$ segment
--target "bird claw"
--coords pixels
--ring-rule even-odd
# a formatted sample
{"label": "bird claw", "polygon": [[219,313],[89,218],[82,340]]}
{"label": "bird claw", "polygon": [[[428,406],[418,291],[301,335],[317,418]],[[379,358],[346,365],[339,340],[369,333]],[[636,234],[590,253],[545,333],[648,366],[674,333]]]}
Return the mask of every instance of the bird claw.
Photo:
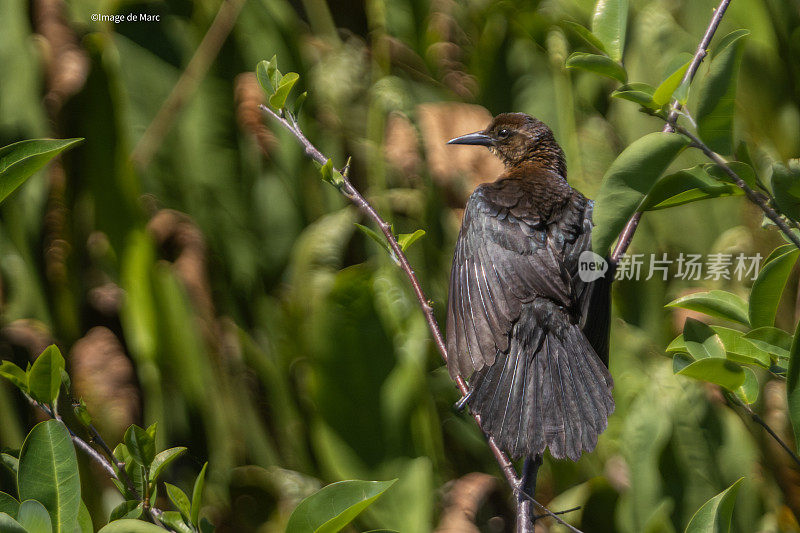
{"label": "bird claw", "polygon": [[469,390],[467,393],[454,404],[455,409],[460,412],[464,410],[468,402],[471,397],[473,391]]}

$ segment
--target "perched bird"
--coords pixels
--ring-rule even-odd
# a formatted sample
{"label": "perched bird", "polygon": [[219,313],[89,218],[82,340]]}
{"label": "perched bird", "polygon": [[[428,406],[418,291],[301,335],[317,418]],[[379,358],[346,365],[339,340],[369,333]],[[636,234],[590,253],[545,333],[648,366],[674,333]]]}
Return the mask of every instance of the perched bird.
{"label": "perched bird", "polygon": [[601,279],[584,281],[578,267],[591,247],[593,203],[567,184],[565,156],[549,128],[543,122],[523,113],[499,114],[485,130],[451,139],[448,143],[486,146],[505,163],[505,172],[495,182],[482,184],[471,194],[465,210],[452,265],[446,329],[449,373],[469,380],[469,392],[465,399],[471,410],[480,414],[482,429],[513,457],[540,458],[547,447],[553,457],[578,460],[582,453],[593,450],[614,408],[612,378],[607,368],[608,358],[610,273]]}

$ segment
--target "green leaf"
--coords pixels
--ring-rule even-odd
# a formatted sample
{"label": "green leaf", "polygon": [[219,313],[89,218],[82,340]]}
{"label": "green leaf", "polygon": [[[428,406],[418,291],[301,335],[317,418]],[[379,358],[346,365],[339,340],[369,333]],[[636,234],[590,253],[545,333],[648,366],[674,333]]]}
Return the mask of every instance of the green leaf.
{"label": "green leaf", "polygon": [[205,477],[208,463],[206,462],[196,480],[193,488],[191,506],[191,520],[192,524],[196,525],[198,524],[199,514],[202,503],[202,496],[205,484]]}
{"label": "green leaf", "polygon": [[124,436],[124,441],[128,451],[133,459],[138,465],[149,467],[155,457],[155,443],[153,437],[144,429],[136,425],[131,425],[127,430]]}
{"label": "green leaf", "polygon": [[213,533],[215,530],[215,526],[205,518],[201,518],[199,526],[199,529],[201,533]]}
{"label": "green leaf", "polygon": [[161,521],[166,525],[179,533],[192,533],[192,528],[187,525],[182,516],[181,513],[174,511],[165,511],[161,517]]}
{"label": "green leaf", "polygon": [[753,370],[749,368],[744,368],[745,376],[745,380],[741,387],[734,391],[737,396],[746,404],[753,404],[758,399],[759,391],[759,384],[756,376]]}
{"label": "green leaf", "polygon": [[187,447],[174,447],[158,453],[155,457],[150,466],[149,479],[150,482],[155,482],[164,469],[172,462],[187,451]]}
{"label": "green leaf", "polygon": [[0,456],[0,464],[9,469],[16,478],[18,472],[19,460],[11,455],[3,452]]}
{"label": "green leaf", "polygon": [[653,185],[681,150],[688,146],[688,140],[679,134],[658,132],[649,134],[637,140],[625,149],[611,165],[603,178],[595,203],[593,219],[596,226],[592,232],[593,250],[601,256],[605,256],[609,248],[629,219],[636,211]]}
{"label": "green leaf", "polygon": [[139,518],[142,514],[143,510],[143,506],[141,502],[137,500],[128,500],[123,502],[113,509],[110,515],[109,521],[111,521],[128,518],[133,519]]}
{"label": "green leaf", "polygon": [[280,77],[280,73],[277,69],[277,58],[274,54],[270,61],[263,60],[258,63],[256,67],[256,74],[258,82],[264,92],[269,96],[274,94],[278,86],[278,81]]}
{"label": "green leaf", "polygon": [[342,187],[343,182],[343,178],[340,172],[337,171],[333,166],[332,160],[328,159],[325,164],[321,166],[320,170],[323,180],[333,185],[338,188]]}
{"label": "green leaf", "polygon": [[719,326],[712,326],[712,330],[718,335],[724,345],[727,358],[739,363],[759,365],[764,368],[769,368],[771,361],[770,354],[746,339],[743,332],[736,330]]}
{"label": "green leaf", "polygon": [[740,478],[728,488],[706,502],[692,517],[684,533],[726,533],[730,531],[730,526],[736,495],[741,483],[744,478]]}
{"label": "green leaf", "polygon": [[[142,495],[145,491],[145,481],[143,473],[143,469],[133,458],[126,445],[121,443],[116,446],[113,452],[115,458],[125,464],[125,470],[132,482],[136,490]],[[112,480],[126,499],[134,499],[136,495],[130,493],[126,486],[120,483],[116,480]]]}
{"label": "green leaf", "polygon": [[0,203],[31,176],[46,165],[50,160],[63,151],[83,140],[79,138],[72,139],[45,139],[25,140],[0,148]]}
{"label": "green leaf", "polygon": [[592,32],[603,45],[611,59],[615,61],[621,61],[625,43],[628,12],[628,0],[598,0],[592,19]]}
{"label": "green leaf", "polygon": [[302,92],[296,99],[294,103],[293,110],[295,117],[299,117],[301,111],[304,103],[307,97],[307,91]]}
{"label": "green leaf", "polygon": [[700,89],[696,116],[698,133],[700,137],[712,150],[721,154],[730,154],[733,150],[733,123],[739,66],[744,42],[741,38],[749,34],[748,30],[737,30],[725,37],[717,48],[703,84]]}
{"label": "green leaf", "polygon": [[[724,347],[726,357],[736,362],[748,364],[755,364],[765,368],[769,368],[772,359],[769,352],[756,345],[746,338],[743,332],[729,328],[718,326],[710,326],[711,331],[720,339]],[[689,352],[683,334],[675,338],[666,348],[666,352]]]}
{"label": "green leaf", "polygon": [[419,229],[411,234],[399,234],[397,238],[399,244],[403,252],[415,242],[420,238],[424,236],[426,232],[423,230]]}
{"label": "green leaf", "polygon": [[277,57],[278,56],[274,55],[267,66],[267,78],[272,88],[269,94],[273,93],[277,90],[279,82],[282,76],[280,72],[277,67]]}
{"label": "green leaf", "polygon": [[[755,173],[752,166],[746,163],[735,161],[731,161],[726,164],[731,170],[749,186],[752,188],[757,188]],[[731,177],[720,167],[716,165],[707,165],[706,169],[710,176],[716,179],[716,180],[731,184],[734,183]]]}
{"label": "green leaf", "polygon": [[788,333],[778,328],[772,327],[760,327],[752,330],[744,335],[745,339],[757,347],[778,358],[789,359],[792,341],[792,336]]}
{"label": "green leaf", "polygon": [[772,169],[772,177],[771,181],[772,189],[776,202],[782,213],[796,221],[800,221],[800,161],[794,159],[789,161],[787,167],[780,163],[773,164]]}
{"label": "green leaf", "polygon": [[357,228],[364,234],[374,241],[383,249],[392,256],[392,251],[390,247],[383,234],[380,234],[368,227],[357,223],[354,223]]}
{"label": "green leaf", "polygon": [[69,433],[63,423],[53,420],[37,423],[26,438],[19,457],[18,489],[20,500],[36,500],[43,504],[53,522],[53,533],[65,532],[71,533],[78,518],[81,496],[81,491],[76,454]]}
{"label": "green leaf", "polygon": [[65,361],[59,349],[54,345],[50,345],[40,354],[34,362],[28,374],[28,385],[30,394],[34,399],[43,404],[54,405],[58,397],[61,384],[62,383],[61,374],[65,367]]}
{"label": "green leaf", "polygon": [[4,512],[0,512],[0,530],[4,533],[28,533],[25,528],[21,525],[11,516]]}
{"label": "green leaf", "polygon": [[658,110],[659,106],[653,101],[653,96],[655,92],[655,88],[648,84],[644,83],[633,82],[624,85],[612,92],[611,96],[631,101],[645,107]]}
{"label": "green leaf", "polygon": [[53,530],[52,522],[47,510],[41,503],[35,500],[26,500],[21,503],[17,515],[16,519],[19,524],[24,527],[28,533],[51,533]]}
{"label": "green leaf", "polygon": [[349,523],[360,513],[381,496],[396,480],[382,482],[374,481],[349,480],[334,483],[325,487],[302,501],[293,512],[287,524],[286,533],[332,533],[340,530]]}
{"label": "green leaf", "polygon": [[129,519],[124,519],[111,522],[97,532],[100,533],[164,533],[164,529],[150,523],[139,520]]}
{"label": "green leaf", "polygon": [[711,198],[738,195],[742,195],[743,191],[735,185],[725,183],[721,183],[711,176],[707,170],[710,165],[698,165],[691,168],[681,170],[675,173],[663,176],[653,186],[643,201],[639,209],[641,211],[662,209]]}
{"label": "green leaf", "polygon": [[86,427],[87,427],[91,424],[92,420],[85,403],[82,397],[77,404],[73,404],[73,411],[77,419]]}
{"label": "green leaf", "polygon": [[727,359],[715,358],[706,358],[694,362],[679,371],[678,374],[704,381],[717,384],[730,391],[734,391],[740,387],[745,382],[745,374],[741,366]]}
{"label": "green leaf", "polygon": [[787,396],[789,415],[795,438],[796,447],[800,452],[800,322],[798,322],[791,347],[786,378]]}
{"label": "green leaf", "polygon": [[290,94],[291,90],[299,79],[299,74],[295,72],[290,72],[283,76],[282,76],[275,92],[269,99],[269,105],[275,109],[281,109],[285,106],[286,100]]}
{"label": "green leaf", "polygon": [[670,102],[675,91],[679,87],[688,68],[692,61],[688,61],[667,77],[656,89],[653,95],[653,100],[658,107],[660,107]]}
{"label": "green leaf", "polygon": [[270,80],[268,72],[271,62],[266,60],[261,60],[257,65],[256,70],[256,74],[258,82],[262,89],[268,95],[272,95],[275,90]]}
{"label": "green leaf", "polygon": [[12,517],[15,517],[19,508],[20,503],[15,498],[10,495],[0,491],[0,512],[5,513]]}
{"label": "green leaf", "polygon": [[725,291],[716,290],[705,292],[697,292],[676,299],[665,306],[667,307],[682,308],[703,313],[707,315],[740,323],[749,327],[748,310],[747,302],[739,296]]}
{"label": "green leaf", "polygon": [[94,527],[93,523],[92,518],[84,502],[82,500],[79,507],[79,514],[75,531],[75,533],[94,533]]}
{"label": "green leaf", "polygon": [[168,483],[164,483],[168,497],[175,506],[176,508],[187,521],[190,519],[191,509],[191,504],[187,495],[178,487]]}
{"label": "green leaf", "polygon": [[793,267],[797,261],[800,250],[794,248],[768,262],[761,270],[751,289],[749,308],[749,318],[751,326],[755,328],[773,326],[781,297]]}
{"label": "green leaf", "polygon": [[574,32],[588,44],[604,54],[608,55],[604,45],[591,31],[582,25],[571,21],[564,21],[564,25]]}
{"label": "green leaf", "polygon": [[618,63],[606,56],[580,52],[574,52],[567,58],[566,65],[567,68],[575,68],[584,70],[612,78],[624,84],[627,79],[627,74],[624,68]]}
{"label": "green leaf", "polygon": [[26,393],[28,393],[28,378],[25,371],[10,361],[4,360],[0,365],[0,377],[4,377],[21,390]]}
{"label": "green leaf", "polygon": [[687,318],[684,324],[683,335],[686,349],[696,360],[710,357],[725,358],[726,354],[725,348],[719,336],[707,325],[702,322],[691,318]]}

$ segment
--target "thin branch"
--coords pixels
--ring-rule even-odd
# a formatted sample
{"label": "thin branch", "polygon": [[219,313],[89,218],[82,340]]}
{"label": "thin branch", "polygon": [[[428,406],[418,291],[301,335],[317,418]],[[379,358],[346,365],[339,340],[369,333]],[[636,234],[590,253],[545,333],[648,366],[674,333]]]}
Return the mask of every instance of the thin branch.
{"label": "thin branch", "polygon": [[725,160],[720,155],[713,151],[695,135],[679,125],[673,124],[676,132],[685,136],[691,140],[693,146],[699,149],[728,175],[739,188],[743,190],[748,199],[758,206],[765,214],[784,234],[796,247],[800,248],[800,239],[789,227],[783,219],[767,202],[763,196],[755,191],[737,174],[733,171]]}
{"label": "thin branch", "polygon": [[[100,447],[106,457],[116,468],[120,481],[125,484],[129,491],[139,499],[139,496],[132,481],[125,470],[125,464],[114,456],[113,452],[101,436],[93,424],[90,423],[85,425],[86,428],[89,433],[90,441]],[[73,397],[69,396],[69,400],[73,406],[79,405]]]}
{"label": "thin branch", "polygon": [[[682,84],[691,83],[701,63],[707,54],[708,47],[714,35],[731,0],[722,0],[715,11],[704,35],[682,80]],[[632,240],[642,215],[642,212],[636,212],[629,220],[619,237],[617,244],[610,258],[611,265],[616,265],[629,246]],[[674,123],[682,106],[677,100],[673,99],[667,119],[667,123],[661,132],[672,132]]]}
{"label": "thin branch", "polygon": [[[83,451],[91,459],[107,472],[112,479],[122,482],[111,461],[106,458],[80,437],[66,424],[58,413],[46,405],[39,402],[23,392],[24,396],[33,406],[38,408],[51,418],[63,424],[67,430],[75,446]],[[155,507],[145,505],[149,514],[153,520],[154,524],[168,530],[161,522],[159,518],[163,515],[163,511]],[[140,496],[137,490],[131,485],[129,489],[134,497],[139,500]],[[124,474],[124,468],[119,471]],[[125,473],[127,479],[130,484],[130,480]],[[145,500],[149,505],[149,499]]]}
{"label": "thin branch", "polygon": [[[406,275],[425,318],[437,348],[446,364],[448,358],[446,344],[434,315],[432,303],[423,292],[420,282],[392,231],[391,225],[381,217],[349,180],[348,173],[344,169],[339,173],[343,176],[340,191],[380,228],[388,243],[400,267]],[[580,533],[580,531],[571,526],[525,492],[522,479],[518,476],[511,461],[501,449],[490,435],[486,434],[488,445],[515,495],[523,494],[543,512],[574,532]],[[290,113],[287,120],[283,113],[279,114],[262,104],[260,108],[290,132],[302,145],[307,156],[323,166],[328,160],[309,140],[300,129],[294,117]],[[455,381],[458,389],[464,397],[469,393],[469,388],[462,376],[456,376]],[[479,427],[482,427],[480,414],[471,413]]]}
{"label": "thin branch", "polygon": [[175,118],[188,99],[195,91],[206,74],[232,29],[246,0],[223,0],[218,12],[187,66],[153,120],[137,143],[130,157],[140,168],[146,168],[171,127]]}
{"label": "thin branch", "polygon": [[767,432],[790,456],[795,463],[800,467],[800,458],[760,416],[753,411],[751,407],[743,402],[733,394],[726,392],[725,396],[733,403],[745,410],[752,419],[755,422],[764,428]]}

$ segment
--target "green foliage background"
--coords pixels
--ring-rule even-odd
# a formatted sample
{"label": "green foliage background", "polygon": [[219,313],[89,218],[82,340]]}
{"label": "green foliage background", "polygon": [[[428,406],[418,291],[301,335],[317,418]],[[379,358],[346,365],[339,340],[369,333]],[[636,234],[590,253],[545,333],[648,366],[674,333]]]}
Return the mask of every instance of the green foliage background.
{"label": "green foliage background", "polygon": [[[223,531],[282,531],[295,504],[320,485],[346,478],[400,480],[356,522],[359,529],[386,527],[406,532],[431,531],[438,522],[450,481],[473,471],[499,473],[472,419],[451,409],[458,396],[442,365],[406,281],[383,251],[354,229],[361,216],[328,186],[291,137],[268,122],[275,138],[265,156],[245,119],[235,90],[239,74],[253,71],[257,62],[277,54],[283,71],[297,71],[309,96],[300,122],[308,136],[340,166],[352,154],[354,182],[400,232],[428,231],[410,250],[410,257],[440,320],[444,317],[449,266],[460,215],[452,196],[469,188],[467,179],[448,184],[433,179],[424,154],[411,176],[385,159],[387,122],[396,113],[419,128],[422,103],[467,101],[497,112],[523,110],[549,123],[567,153],[570,182],[591,198],[603,174],[621,149],[663,123],[638,113],[635,105],[608,97],[616,82],[563,67],[569,53],[586,47],[564,22],[587,24],[595,1],[553,1],[341,0],[248,0],[222,50],[145,167],[131,163],[130,155],[186,67],[220,7],[218,1],[108,2],[73,0],[62,14],[88,64],[87,78],[57,111],[43,98],[52,84],[46,60],[61,57],[41,35],[36,9],[22,0],[0,2],[0,146],[33,137],[86,137],[84,143],[63,156],[63,174],[43,171],[0,207],[0,356],[24,365],[37,338],[57,340],[74,374],[77,343],[96,325],[113,331],[135,371],[131,379],[141,398],[139,424],[159,423],[159,449],[184,444],[191,452],[170,468],[172,483],[187,488],[206,459],[209,463],[204,513]],[[582,505],[571,517],[584,531],[681,531],[701,504],[743,476],[732,527],[737,531],[796,531],[800,500],[796,475],[763,432],[726,406],[715,389],[674,374],[664,349],[684,324],[663,305],[691,289],[724,289],[747,297],[748,282],[652,280],[616,284],[611,359],[617,409],[595,452],[574,463],[545,461],[538,496],[555,510]],[[800,8],[797,0],[734,0],[718,34],[748,28],[736,101],[736,139],[747,141],[758,171],[800,153]],[[663,254],[732,251],[768,255],[781,239],[760,227],[760,214],[739,196],[645,214],[631,252]],[[624,62],[631,79],[657,84],[693,51],[708,22],[712,1],[632,0]],[[18,449],[35,416],[7,382],[0,382],[0,448]],[[81,457],[85,499],[98,526],[117,503],[107,481]],[[782,384],[764,373],[756,410],[790,440]],[[477,519],[484,529],[511,527],[506,488],[490,498]],[[163,208],[185,213],[191,230],[160,241],[149,221]],[[114,24],[90,21],[92,14],[160,13],[162,22]],[[795,276],[778,312],[777,326],[793,331]],[[118,287],[116,307],[100,312],[93,296],[99,287]],[[102,401],[89,407],[113,442],[125,427],[105,421]],[[672,165],[678,170],[704,161],[688,151]],[[10,477],[0,474],[0,490],[9,490]]]}

